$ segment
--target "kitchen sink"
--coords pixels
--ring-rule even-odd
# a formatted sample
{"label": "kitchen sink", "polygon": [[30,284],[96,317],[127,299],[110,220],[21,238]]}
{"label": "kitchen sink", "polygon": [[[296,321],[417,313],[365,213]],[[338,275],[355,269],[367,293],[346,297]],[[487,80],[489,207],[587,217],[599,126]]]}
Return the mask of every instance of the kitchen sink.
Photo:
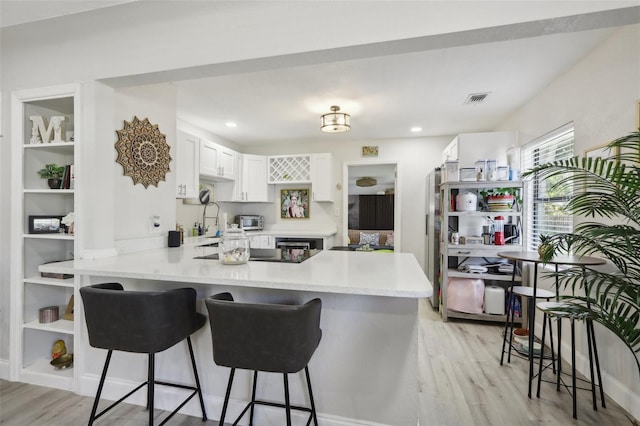
{"label": "kitchen sink", "polygon": [[219,243],[220,242],[213,242],[211,243],[204,244],[197,246],[200,247],[218,247]]}

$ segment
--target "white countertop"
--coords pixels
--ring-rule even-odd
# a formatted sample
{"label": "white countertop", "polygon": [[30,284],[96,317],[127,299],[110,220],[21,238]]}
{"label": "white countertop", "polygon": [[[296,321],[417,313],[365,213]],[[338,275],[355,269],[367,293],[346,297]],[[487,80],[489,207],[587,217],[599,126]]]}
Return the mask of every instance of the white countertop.
{"label": "white countertop", "polygon": [[84,259],[41,265],[39,271],[84,275],[195,283],[215,284],[262,288],[390,297],[413,298],[430,297],[433,288],[413,255],[408,253],[386,253],[324,250],[302,263],[284,263],[252,261],[242,265],[222,265],[218,260],[196,259],[192,257],[216,253],[218,248],[184,245],[180,247],[148,250],[99,259]]}

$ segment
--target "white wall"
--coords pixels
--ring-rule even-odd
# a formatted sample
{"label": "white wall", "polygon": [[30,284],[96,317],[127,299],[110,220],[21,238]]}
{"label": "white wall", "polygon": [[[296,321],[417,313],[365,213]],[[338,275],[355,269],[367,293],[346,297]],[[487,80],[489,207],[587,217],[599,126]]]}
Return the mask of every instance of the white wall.
{"label": "white wall", "polygon": [[[575,126],[575,153],[580,155],[588,148],[601,145],[629,133],[638,127],[636,102],[640,99],[640,25],[623,27],[612,37],[584,58],[571,69],[551,84],[500,126],[499,130],[519,130],[521,145],[565,123],[573,121]],[[604,390],[634,416],[640,419],[640,378],[631,353],[610,333],[597,328],[597,339],[604,379]],[[578,340],[579,350],[583,355],[587,353],[585,340]],[[589,373],[582,358],[583,373]],[[569,333],[563,333],[567,339]]]}
{"label": "white wall", "polygon": [[[386,161],[398,163],[398,180],[401,203],[402,239],[402,251],[413,253],[420,264],[424,264],[425,226],[425,208],[426,174],[441,163],[440,155],[443,149],[451,140],[452,136],[401,139],[366,141],[350,141],[346,144],[343,139],[301,144],[290,143],[263,147],[252,147],[247,149],[250,153],[267,155],[329,152],[333,153],[334,169],[334,182],[343,184],[343,163],[350,161],[367,161],[361,155],[361,146],[366,145],[377,145],[379,149],[379,156],[371,161]],[[343,234],[342,224],[344,209],[342,202],[342,189],[335,189],[335,203],[311,203],[311,220],[292,224],[287,221],[288,226],[298,226],[302,229],[308,226],[318,227],[324,224],[335,225],[338,229],[336,245],[343,245],[341,238]],[[281,220],[277,217],[278,205],[260,205],[256,203],[249,207],[253,212],[274,218],[276,224]],[[334,214],[336,207],[342,213],[339,217]]]}

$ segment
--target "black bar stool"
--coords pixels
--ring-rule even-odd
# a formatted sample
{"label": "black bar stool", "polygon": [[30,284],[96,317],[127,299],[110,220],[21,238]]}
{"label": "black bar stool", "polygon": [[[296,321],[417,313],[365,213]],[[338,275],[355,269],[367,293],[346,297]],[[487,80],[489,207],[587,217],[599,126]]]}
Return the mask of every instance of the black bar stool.
{"label": "black bar stool", "polygon": [[[322,332],[319,326],[321,311],[321,300],[316,298],[302,305],[254,304],[234,302],[231,293],[222,293],[206,299],[211,327],[214,360],[217,365],[231,368],[224,402],[219,424],[223,426],[236,368],[254,370],[251,400],[245,407],[233,424],[237,424],[250,408],[250,416],[249,425],[253,424],[253,412],[256,404],[285,408],[287,425],[291,425],[291,409],[309,412],[308,426],[312,420],[318,425],[308,366],[310,360],[321,340]],[[256,400],[256,384],[259,371],[283,373],[285,404]],[[290,405],[289,397],[288,374],[300,372],[304,367],[311,408]]]}
{"label": "black bar stool", "polygon": [[[558,312],[557,309],[564,306],[563,302],[539,302],[536,306],[544,313],[544,317],[542,335],[542,342],[541,357],[544,357],[544,343],[546,335],[546,322],[547,318],[555,317],[559,321],[563,318],[570,320],[571,340],[571,356],[572,372],[571,370],[572,383],[571,390],[573,406],[573,418],[577,418],[577,409],[576,390],[581,388],[577,388],[575,339],[575,317],[565,312]],[[596,343],[592,320],[586,320],[587,342],[588,346],[591,388],[593,409],[597,410],[594,369],[594,360],[597,373],[602,408],[606,408]],[[558,327],[558,363],[556,379],[556,389],[559,391],[562,380],[561,376],[562,372],[561,343],[561,327]],[[542,378],[542,363],[540,363],[538,375],[537,392],[536,396],[540,398],[540,389]]]}
{"label": "black bar stool", "polygon": [[[207,419],[193,352],[190,335],[206,324],[206,316],[196,312],[196,291],[190,287],[158,292],[124,291],[120,283],[106,283],[81,288],[80,292],[83,302],[90,345],[94,347],[108,350],[103,370],[89,421],[89,425],[138,390],[147,384],[147,408],[149,412],[148,424],[153,426],[154,396],[154,384],[176,387],[192,391],[184,401],[159,424],[164,424],[194,396],[198,395],[202,411],[203,422]],[[100,412],[96,413],[113,350],[148,354],[148,375],[146,381]],[[189,386],[155,380],[154,362],[156,353],[163,351],[186,339],[188,345],[196,386]]]}

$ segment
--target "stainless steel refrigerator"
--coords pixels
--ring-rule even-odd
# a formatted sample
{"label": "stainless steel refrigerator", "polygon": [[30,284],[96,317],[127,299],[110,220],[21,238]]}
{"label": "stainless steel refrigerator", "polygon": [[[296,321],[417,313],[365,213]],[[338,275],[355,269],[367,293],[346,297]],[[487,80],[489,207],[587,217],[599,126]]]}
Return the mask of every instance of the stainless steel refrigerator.
{"label": "stainless steel refrigerator", "polygon": [[441,169],[437,168],[427,175],[426,182],[426,225],[425,248],[425,264],[426,274],[433,287],[433,294],[431,297],[431,303],[434,309],[439,308],[440,278],[440,251],[441,207],[440,187],[441,179]]}

